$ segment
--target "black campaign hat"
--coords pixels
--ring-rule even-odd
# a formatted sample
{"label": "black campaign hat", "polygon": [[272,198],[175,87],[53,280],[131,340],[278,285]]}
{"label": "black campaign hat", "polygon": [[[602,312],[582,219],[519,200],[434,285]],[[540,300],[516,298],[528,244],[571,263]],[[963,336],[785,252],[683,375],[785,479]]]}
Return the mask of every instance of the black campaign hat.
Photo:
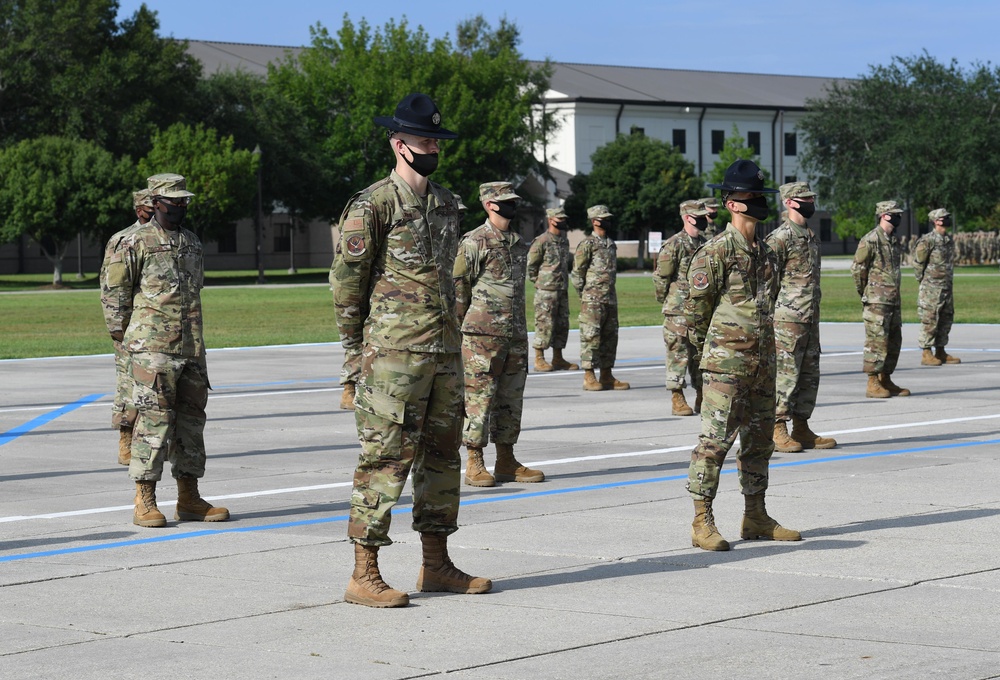
{"label": "black campaign hat", "polygon": [[413,93],[408,95],[398,104],[394,116],[378,116],[374,118],[374,122],[393,131],[411,134],[422,137],[441,139],[457,139],[458,134],[441,127],[441,115],[436,105],[429,96],[419,93]]}
{"label": "black campaign hat", "polygon": [[726,192],[779,193],[776,189],[764,187],[764,174],[756,164],[749,160],[742,159],[736,161],[726,170],[722,184],[709,184],[708,187]]}

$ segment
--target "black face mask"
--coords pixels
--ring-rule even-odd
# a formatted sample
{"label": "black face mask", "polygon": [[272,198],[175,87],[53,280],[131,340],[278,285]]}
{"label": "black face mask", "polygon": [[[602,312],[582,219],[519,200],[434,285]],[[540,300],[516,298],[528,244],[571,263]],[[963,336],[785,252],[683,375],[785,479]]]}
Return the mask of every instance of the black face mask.
{"label": "black face mask", "polygon": [[756,198],[744,200],[730,199],[744,204],[746,207],[745,215],[758,221],[762,221],[766,220],[769,214],[769,209],[767,199],[762,196]]}
{"label": "black face mask", "polygon": [[898,227],[901,223],[902,219],[902,215],[898,213],[894,213],[888,215],[886,219],[891,225],[894,229]]}
{"label": "black face mask", "polygon": [[695,216],[695,222],[693,226],[699,231],[702,231],[706,229],[708,224],[708,220],[707,216]]}
{"label": "black face mask", "polygon": [[951,227],[952,225],[952,221],[950,217],[946,217],[942,218],[942,226],[945,227]]}
{"label": "black face mask", "polygon": [[798,205],[797,210],[804,218],[808,219],[814,215],[815,211],[815,204],[807,202],[797,201]]}
{"label": "black face mask", "polygon": [[709,220],[710,220],[714,221],[718,214],[717,212],[712,212],[704,216]]}
{"label": "black face mask", "polygon": [[413,148],[406,145],[413,157],[412,161],[408,160],[404,157],[407,164],[416,172],[423,177],[427,177],[435,171],[438,165],[438,153],[433,153],[425,154],[416,152]]}
{"label": "black face mask", "polygon": [[175,228],[179,228],[183,222],[186,216],[187,208],[186,206],[176,206],[165,203],[161,203],[165,210],[162,214],[165,221],[169,223],[169,225]]}
{"label": "black face mask", "polygon": [[496,213],[501,217],[508,220],[512,220],[516,216],[517,210],[517,203],[513,201],[497,201],[499,202],[494,202],[497,207]]}

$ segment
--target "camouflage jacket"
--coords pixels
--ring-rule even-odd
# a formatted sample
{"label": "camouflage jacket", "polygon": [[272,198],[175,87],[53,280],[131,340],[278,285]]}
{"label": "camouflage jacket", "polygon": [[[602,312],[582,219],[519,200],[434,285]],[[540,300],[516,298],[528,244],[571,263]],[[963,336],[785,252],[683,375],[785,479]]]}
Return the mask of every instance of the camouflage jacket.
{"label": "camouflage jacket", "polygon": [[546,231],[534,239],[529,250],[527,264],[527,276],[535,285],[536,289],[560,291],[567,290],[570,272],[572,267],[572,257],[570,253],[568,238],[563,234],[556,234]]}
{"label": "camouflage jacket", "polygon": [[456,311],[463,333],[522,339],[527,339],[525,304],[525,278],[528,247],[514,231],[502,232],[488,222],[468,233],[460,242],[454,268],[454,279],[456,294]]}
{"label": "camouflage jacket", "polygon": [[820,315],[821,290],[820,286],[821,260],[819,243],[809,226],[799,226],[786,217],[782,225],[767,237],[766,242],[775,255],[780,279],[780,285],[775,308],[775,320],[779,322],[818,323]]}
{"label": "camouflage jacket", "polygon": [[582,241],[576,249],[571,280],[582,301],[613,304],[617,303],[615,286],[617,269],[616,244],[610,237],[601,238],[595,235],[591,235]]}
{"label": "camouflage jacket", "polygon": [[173,231],[162,228],[154,218],[146,224],[128,228],[110,257],[102,281],[102,302],[107,327],[113,338],[121,340],[125,349],[131,352],[154,352],[190,357],[201,357],[205,353],[200,292],[204,284],[203,251],[201,242],[193,232],[183,228]]}
{"label": "camouflage jacket", "polygon": [[346,345],[364,344],[389,349],[442,353],[460,352],[461,336],[455,310],[453,271],[459,231],[459,204],[454,195],[438,184],[430,182],[427,197],[423,202],[394,170],[390,176],[355,194],[347,204],[340,219],[340,254],[334,259],[331,277],[336,319],[340,335]]}
{"label": "camouflage jacket", "polygon": [[921,238],[917,243],[914,256],[914,272],[917,279],[924,286],[932,286],[942,288],[951,288],[953,279],[954,255],[954,244],[952,236],[948,234],[939,234],[935,229]]}
{"label": "camouflage jacket", "polygon": [[775,353],[773,317],[778,278],[774,255],[765,242],[757,238],[753,247],[731,224],[725,231],[696,251],[688,271],[689,293],[685,306],[690,341],[697,347],[703,348],[701,370],[738,375],[754,375],[760,367],[773,365]]}
{"label": "camouflage jacket", "polygon": [[724,231],[724,230],[719,223],[709,221],[706,227],[702,234],[706,241],[710,241]]}
{"label": "camouflage jacket", "polygon": [[[124,237],[141,225],[138,220],[130,226],[112,235],[106,245],[99,277],[100,285],[102,292],[109,290],[107,281],[108,269],[112,258],[118,253],[117,261],[121,261],[120,248]],[[108,307],[104,305],[102,296],[102,306],[105,312],[105,319],[110,332],[119,334],[115,341],[119,342],[124,334],[124,330],[128,325],[130,318],[115,318],[113,311],[110,317]]]}
{"label": "camouflage jacket", "polygon": [[664,242],[660,249],[653,274],[654,289],[657,301],[663,303],[662,312],[665,316],[684,315],[684,303],[688,295],[688,283],[687,274],[694,252],[707,241],[702,234],[692,237],[683,229]]}
{"label": "camouflage jacket", "polygon": [[857,248],[852,266],[852,272],[857,290],[864,304],[900,305],[901,263],[901,248],[896,239],[888,235],[881,226],[877,226],[862,238]]}

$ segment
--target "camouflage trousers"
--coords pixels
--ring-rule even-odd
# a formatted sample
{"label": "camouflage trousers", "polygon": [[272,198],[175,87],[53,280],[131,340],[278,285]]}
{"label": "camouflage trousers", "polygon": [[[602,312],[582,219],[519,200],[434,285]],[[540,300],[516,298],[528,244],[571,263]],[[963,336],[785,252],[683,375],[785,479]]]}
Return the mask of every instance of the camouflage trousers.
{"label": "camouflage trousers", "polygon": [[457,530],[461,465],[460,448],[463,400],[463,381],[460,353],[420,353],[366,346],[362,353],[361,372],[357,386],[355,417],[362,450],[354,476],[348,534],[352,542],[373,546],[392,544],[388,535],[392,508],[398,501],[411,468],[413,493],[412,526],[415,531],[448,534]]}
{"label": "camouflage trousers", "polygon": [[520,433],[524,390],[528,369],[528,349],[527,340],[483,335],[464,335],[462,349],[465,385],[465,415],[462,442],[467,447],[484,448],[492,438],[493,443],[514,445],[517,441]]}
{"label": "camouflage trousers", "polygon": [[686,385],[686,375],[690,374],[692,388],[701,389],[702,385],[702,379],[700,367],[701,351],[689,341],[686,317],[678,315],[668,315],[664,317],[663,330],[663,337],[666,349],[666,377],[665,382],[667,390],[683,389]]}
{"label": "camouflage trousers", "polygon": [[546,349],[550,347],[557,349],[562,349],[566,347],[569,329],[569,303],[567,290],[546,290],[536,289],[534,297],[534,314],[535,332],[532,345],[535,349]]}
{"label": "camouflage trousers", "polygon": [[357,383],[361,372],[361,356],[362,348],[359,340],[354,340],[342,339],[341,344],[344,351],[344,359],[342,365],[340,376],[340,380],[341,384],[350,383]]}
{"label": "camouflage trousers", "polygon": [[130,366],[130,377],[133,389],[132,401],[137,409],[132,441],[129,475],[132,480],[157,481],[161,479],[164,460],[171,462],[171,475],[175,478],[183,475],[199,478],[204,475],[206,456],[204,440],[205,412],[210,386],[204,357],[187,357],[151,352],[131,353]]}
{"label": "camouflage trousers", "polygon": [[616,359],[618,339],[618,313],[617,304],[613,302],[602,302],[582,300],[579,316],[579,325],[581,349],[581,368],[589,369],[613,368]]}
{"label": "camouflage trousers", "polygon": [[773,434],[775,407],[774,381],[775,377],[774,364],[761,367],[755,376],[746,376],[703,372],[703,399],[701,415],[701,433],[691,459],[687,489],[695,500],[713,499],[718,491],[720,473],[725,457],[739,435],[740,449],[737,455],[737,473],[743,495],[752,495],[764,492],[768,486],[768,466],[774,449]]}
{"label": "camouflage trousers", "polygon": [[815,409],[820,378],[820,356],[819,324],[776,321],[775,326],[776,364],[776,420],[789,421],[793,416],[808,420]]}
{"label": "camouflage trousers", "polygon": [[952,288],[936,287],[938,286],[921,285],[919,290],[918,305],[918,313],[921,323],[921,327],[918,340],[919,346],[923,349],[947,346],[954,317],[954,300]]}
{"label": "camouflage trousers", "polygon": [[867,374],[880,373],[892,374],[895,370],[901,348],[902,339],[901,334],[902,327],[900,306],[896,305],[866,304],[863,311],[863,317],[866,334],[863,357],[863,372]]}
{"label": "camouflage trousers", "polygon": [[118,429],[132,429],[136,418],[136,410],[132,403],[132,387],[129,375],[130,353],[124,348],[120,342],[114,341],[115,350],[116,388],[112,413],[112,427]]}

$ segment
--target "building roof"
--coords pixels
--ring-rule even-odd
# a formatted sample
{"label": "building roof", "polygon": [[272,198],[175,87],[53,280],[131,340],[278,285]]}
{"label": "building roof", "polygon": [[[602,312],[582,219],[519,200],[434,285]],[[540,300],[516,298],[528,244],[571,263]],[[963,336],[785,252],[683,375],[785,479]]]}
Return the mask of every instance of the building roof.
{"label": "building roof", "polygon": [[553,72],[546,100],[550,102],[569,101],[626,103],[672,106],[706,106],[730,108],[805,109],[806,100],[825,97],[827,88],[835,82],[850,82],[844,79],[818,77],[737,73],[579,64],[552,62]]}
{"label": "building roof", "polygon": [[[822,98],[830,84],[849,80],[820,77],[739,73],[582,64],[552,62],[553,70],[547,102],[566,101],[620,103],[672,106],[707,106],[728,108],[804,110],[807,99]],[[192,40],[188,40],[188,52],[202,63],[206,74],[227,70],[241,70],[266,75],[268,63],[282,61],[289,55],[296,55],[306,48]]]}

